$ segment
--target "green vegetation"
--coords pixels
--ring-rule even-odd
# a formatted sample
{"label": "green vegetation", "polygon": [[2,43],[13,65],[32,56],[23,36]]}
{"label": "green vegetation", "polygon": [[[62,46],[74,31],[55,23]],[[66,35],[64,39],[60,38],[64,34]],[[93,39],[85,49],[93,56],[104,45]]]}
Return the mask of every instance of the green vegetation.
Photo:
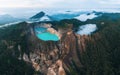
{"label": "green vegetation", "polygon": [[[25,50],[26,46],[25,37],[25,32],[23,32],[26,28],[26,23],[22,22],[24,23],[22,23],[15,25],[0,29],[0,75],[33,75],[34,70],[32,68],[30,64],[25,62],[22,60],[18,60],[18,56],[23,53],[24,53],[26,49]],[[18,49],[18,45],[20,45],[22,49],[21,53]]]}
{"label": "green vegetation", "polygon": [[[85,23],[93,23],[97,24],[98,28],[98,31],[92,35],[89,36],[90,40],[87,40],[85,41],[86,45],[86,51],[84,52],[80,55],[79,55],[82,65],[84,66],[80,68],[79,69],[77,72],[81,74],[79,75],[120,75],[120,18],[119,20],[120,16],[117,14],[107,14],[109,15],[103,14],[103,16],[97,18],[92,20],[89,20]],[[111,18],[111,16],[113,17],[115,18]],[[76,69],[78,69],[78,68],[77,66]],[[102,23],[103,22],[105,23]]]}
{"label": "green vegetation", "polygon": [[56,30],[60,29],[61,27],[62,30],[66,30],[70,28],[72,28],[74,32],[75,31],[76,32],[79,28],[80,25],[83,25],[87,23],[83,22],[82,22],[76,19],[63,19],[65,20],[57,21],[50,22]]}
{"label": "green vegetation", "polygon": [[[76,62],[72,61],[72,65],[70,68],[70,73],[66,73],[69,75],[120,75],[120,14],[108,14],[104,13],[103,15],[99,17],[92,20],[87,20],[86,22],[82,22],[78,20],[73,19],[69,20],[63,20],[59,22],[51,22],[54,26],[56,28],[63,28],[67,29],[71,24],[73,25],[72,27],[74,31],[77,31],[77,28],[81,25],[91,23],[93,23],[97,25],[98,29],[94,34],[87,36],[90,38],[86,40],[85,39],[86,49],[85,47],[85,52],[81,53],[78,53],[79,59],[82,65],[82,67],[75,66],[77,65]],[[27,49],[26,34],[27,27],[27,23],[24,22],[22,23],[4,28],[0,29],[0,75],[32,75],[35,73],[33,68],[32,68],[31,64],[27,63],[22,60],[18,60],[18,58],[20,55],[21,54],[23,55],[23,53],[28,53]],[[18,49],[18,45],[22,46],[21,47],[21,52]]]}

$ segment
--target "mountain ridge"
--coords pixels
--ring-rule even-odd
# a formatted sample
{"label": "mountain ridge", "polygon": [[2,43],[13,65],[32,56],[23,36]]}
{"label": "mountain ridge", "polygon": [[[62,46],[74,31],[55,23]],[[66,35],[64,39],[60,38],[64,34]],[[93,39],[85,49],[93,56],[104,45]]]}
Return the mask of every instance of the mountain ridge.
{"label": "mountain ridge", "polygon": [[37,19],[43,17],[45,14],[46,13],[42,11],[36,14],[29,18],[32,19]]}
{"label": "mountain ridge", "polygon": [[16,18],[8,14],[3,14],[5,15],[0,15],[0,25],[3,25],[9,23],[20,21],[24,21],[26,19]]}
{"label": "mountain ridge", "polygon": [[[32,23],[31,24],[24,22],[4,28],[0,29],[0,67],[0,73],[3,75],[38,75],[57,74],[61,73],[61,69],[64,74],[69,75],[93,75],[91,74],[98,75],[119,75],[120,67],[120,46],[119,48],[120,42],[119,43],[120,37],[120,22],[119,17],[120,19],[120,14],[112,14],[104,13],[104,14],[96,18],[87,20],[86,22],[82,22],[76,19],[67,19],[59,21],[48,22],[44,22]],[[47,24],[51,24],[54,26],[51,26],[63,35],[59,41],[44,41],[39,39],[36,35],[34,30],[35,26],[42,24],[40,23]],[[91,34],[89,35],[80,35],[75,32],[78,31],[79,26],[85,25],[87,24],[96,24],[97,28],[97,30]]]}

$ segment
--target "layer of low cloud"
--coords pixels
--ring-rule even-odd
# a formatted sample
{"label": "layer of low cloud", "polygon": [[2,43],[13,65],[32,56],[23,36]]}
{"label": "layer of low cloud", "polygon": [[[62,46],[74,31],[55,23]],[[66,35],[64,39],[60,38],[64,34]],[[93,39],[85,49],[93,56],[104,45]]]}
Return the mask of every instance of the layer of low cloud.
{"label": "layer of low cloud", "polygon": [[77,33],[81,35],[90,35],[92,33],[97,30],[97,28],[96,24],[85,24],[87,25],[83,25],[79,27],[79,31]]}
{"label": "layer of low cloud", "polygon": [[88,19],[92,19],[98,16],[97,14],[96,16],[93,12],[93,14],[87,15],[88,14],[83,14],[79,16],[75,17],[77,19],[84,22],[88,20]]}

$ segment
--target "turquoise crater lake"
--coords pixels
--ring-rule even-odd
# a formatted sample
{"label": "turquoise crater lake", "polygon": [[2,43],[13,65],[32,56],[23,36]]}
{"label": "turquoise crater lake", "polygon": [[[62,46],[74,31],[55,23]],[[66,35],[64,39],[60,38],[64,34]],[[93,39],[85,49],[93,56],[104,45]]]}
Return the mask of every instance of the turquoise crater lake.
{"label": "turquoise crater lake", "polygon": [[35,31],[36,35],[40,40],[47,41],[58,41],[59,39],[59,37],[55,34],[53,34],[47,31],[47,28],[43,27],[35,27]]}

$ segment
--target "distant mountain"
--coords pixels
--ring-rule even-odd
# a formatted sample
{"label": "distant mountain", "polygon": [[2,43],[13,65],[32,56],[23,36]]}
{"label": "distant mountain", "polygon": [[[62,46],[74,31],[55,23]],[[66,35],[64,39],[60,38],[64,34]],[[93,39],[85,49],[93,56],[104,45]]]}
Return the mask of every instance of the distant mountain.
{"label": "distant mountain", "polygon": [[58,21],[66,19],[77,19],[81,21],[87,21],[88,19],[92,19],[98,17],[99,17],[99,16],[101,13],[93,11],[62,11],[51,14],[50,12],[44,12],[42,11],[29,18],[29,22],[31,23],[35,22],[48,21]]}
{"label": "distant mountain", "polygon": [[47,21],[52,21],[49,15],[46,15],[46,13],[42,11],[38,13],[31,17],[30,16],[29,22],[34,22]]}
{"label": "distant mountain", "polygon": [[74,14],[68,13],[60,13],[58,14],[53,15],[50,17],[54,20],[59,21],[65,19],[71,19],[79,15],[75,13]]}
{"label": "distant mountain", "polygon": [[32,21],[36,22],[43,21],[59,21],[65,19],[71,19],[77,16],[80,16],[78,15],[82,13],[80,12],[81,13],[76,12],[76,13],[69,11],[57,12],[53,14],[47,12],[47,14],[44,12],[42,11],[38,13],[31,17],[30,16],[30,21],[34,22]]}
{"label": "distant mountain", "polygon": [[30,19],[38,19],[44,16],[46,14],[42,11],[38,13],[31,17]]}
{"label": "distant mountain", "polygon": [[16,18],[10,15],[6,14],[4,15],[0,15],[0,25],[1,25],[14,22],[20,21],[24,21],[26,19],[22,19]]}
{"label": "distant mountain", "polygon": [[40,17],[40,21],[51,21],[50,17],[48,16],[50,15],[44,15],[41,19]]}

